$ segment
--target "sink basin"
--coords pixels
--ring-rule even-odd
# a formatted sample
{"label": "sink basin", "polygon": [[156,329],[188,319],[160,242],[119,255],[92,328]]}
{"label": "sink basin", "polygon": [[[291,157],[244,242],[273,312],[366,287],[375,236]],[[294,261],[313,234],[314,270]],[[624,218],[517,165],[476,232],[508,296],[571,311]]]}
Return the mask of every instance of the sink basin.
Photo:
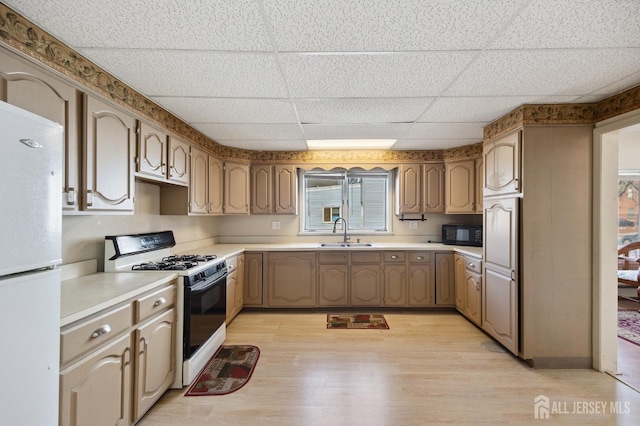
{"label": "sink basin", "polygon": [[368,243],[346,242],[348,243],[340,242],[332,242],[330,243],[320,243],[319,246],[322,247],[334,248],[347,247],[372,247],[373,245],[372,243]]}

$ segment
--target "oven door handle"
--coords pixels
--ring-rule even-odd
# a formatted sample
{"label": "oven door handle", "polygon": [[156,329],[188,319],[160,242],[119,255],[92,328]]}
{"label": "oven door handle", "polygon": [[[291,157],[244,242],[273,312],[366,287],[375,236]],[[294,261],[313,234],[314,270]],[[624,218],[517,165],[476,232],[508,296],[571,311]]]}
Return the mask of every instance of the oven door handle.
{"label": "oven door handle", "polygon": [[191,293],[199,293],[203,292],[212,287],[226,280],[228,274],[225,270],[225,273],[210,280],[204,281],[190,286]]}

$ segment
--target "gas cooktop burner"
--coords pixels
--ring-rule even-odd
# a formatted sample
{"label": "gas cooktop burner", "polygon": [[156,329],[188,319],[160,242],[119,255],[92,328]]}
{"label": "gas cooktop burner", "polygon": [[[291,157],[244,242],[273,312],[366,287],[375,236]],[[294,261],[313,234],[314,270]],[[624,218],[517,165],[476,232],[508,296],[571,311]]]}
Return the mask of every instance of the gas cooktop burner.
{"label": "gas cooktop burner", "polygon": [[175,262],[204,262],[213,260],[218,257],[215,255],[203,255],[188,254],[184,255],[174,255],[163,258],[162,261]]}
{"label": "gas cooktop burner", "polygon": [[150,262],[133,265],[132,270],[186,270],[198,266],[199,262],[205,262],[213,260],[218,257],[214,255],[175,255],[164,257],[161,261],[155,262]]}

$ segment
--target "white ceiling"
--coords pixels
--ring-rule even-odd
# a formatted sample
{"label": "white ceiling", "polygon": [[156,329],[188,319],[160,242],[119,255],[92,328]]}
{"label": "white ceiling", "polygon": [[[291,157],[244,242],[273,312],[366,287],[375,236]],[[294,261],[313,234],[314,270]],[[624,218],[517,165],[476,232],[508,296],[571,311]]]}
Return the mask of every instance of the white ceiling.
{"label": "white ceiling", "polygon": [[439,149],[481,142],[483,126],[524,103],[595,102],[640,84],[640,0],[189,0],[2,0],[8,5],[118,78],[223,145],[256,150],[306,150],[305,139],[346,139],[383,138],[399,139],[392,149],[410,150]]}

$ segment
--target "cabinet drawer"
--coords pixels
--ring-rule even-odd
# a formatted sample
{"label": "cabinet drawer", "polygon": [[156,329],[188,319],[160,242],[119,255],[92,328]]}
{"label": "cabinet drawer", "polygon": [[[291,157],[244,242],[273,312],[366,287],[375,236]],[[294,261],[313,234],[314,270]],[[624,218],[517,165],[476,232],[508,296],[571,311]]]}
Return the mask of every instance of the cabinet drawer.
{"label": "cabinet drawer", "polygon": [[431,252],[415,252],[411,251],[413,252],[408,252],[409,262],[412,263],[431,263]]}
{"label": "cabinet drawer", "polygon": [[404,263],[406,258],[406,253],[402,251],[395,251],[391,252],[384,252],[383,256],[384,258],[384,262],[387,263]]}
{"label": "cabinet drawer", "polygon": [[174,305],[176,297],[176,285],[172,285],[137,299],[134,303],[136,310],[136,323],[141,321],[157,313],[159,313]]}
{"label": "cabinet drawer", "polygon": [[356,251],[351,253],[351,263],[380,263],[381,259],[381,252],[376,252]]}
{"label": "cabinet drawer", "polygon": [[465,263],[465,267],[470,270],[480,273],[482,272],[482,263],[481,259],[470,256],[465,255],[464,257]]}
{"label": "cabinet drawer", "polygon": [[319,253],[318,259],[320,264],[346,264],[348,259],[348,254],[345,250],[344,252],[328,252],[330,253],[323,252]]}
{"label": "cabinet drawer", "polygon": [[226,258],[227,268],[229,274],[230,274],[236,270],[238,266],[238,257],[236,256],[231,256],[233,257]]}
{"label": "cabinet drawer", "polygon": [[64,364],[75,357],[108,341],[117,336],[131,326],[132,314],[132,307],[130,303],[121,307],[103,314],[99,316],[76,325],[61,331],[61,364]]}

